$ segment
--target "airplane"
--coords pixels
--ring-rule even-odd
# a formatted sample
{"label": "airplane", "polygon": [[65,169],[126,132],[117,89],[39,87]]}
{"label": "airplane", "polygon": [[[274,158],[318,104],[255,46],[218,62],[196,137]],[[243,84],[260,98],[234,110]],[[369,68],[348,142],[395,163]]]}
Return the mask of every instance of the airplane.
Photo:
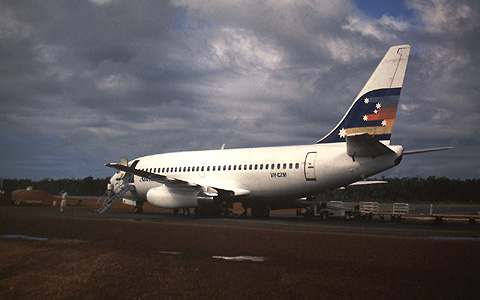
{"label": "airplane", "polygon": [[119,171],[111,178],[110,183],[116,187],[117,198],[123,197],[124,202],[135,206],[135,212],[142,212],[142,205],[146,202],[157,207],[172,209],[176,215],[180,209],[187,216],[194,207],[195,213],[204,216],[216,216],[228,213],[234,202],[240,202],[245,210],[244,215],[250,207],[252,218],[267,218],[273,209],[298,208],[301,201],[325,191],[358,184],[369,184],[364,179],[396,166],[400,163],[404,155],[451,149],[451,147],[406,151],[399,145],[389,145],[411,46],[407,45],[392,46],[387,52],[340,122],[325,136],[315,143],[304,145],[234,149],[227,149],[192,151],[158,154],[140,157],[129,162],[123,157],[120,163],[110,163],[105,165]]}

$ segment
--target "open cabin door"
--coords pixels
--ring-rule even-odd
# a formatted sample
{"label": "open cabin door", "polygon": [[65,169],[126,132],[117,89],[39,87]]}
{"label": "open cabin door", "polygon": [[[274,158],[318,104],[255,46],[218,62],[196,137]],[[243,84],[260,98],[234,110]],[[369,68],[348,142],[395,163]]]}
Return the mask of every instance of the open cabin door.
{"label": "open cabin door", "polygon": [[314,181],[316,180],[315,169],[315,160],[317,153],[315,152],[308,152],[305,161],[305,167],[304,171],[306,180],[309,181]]}

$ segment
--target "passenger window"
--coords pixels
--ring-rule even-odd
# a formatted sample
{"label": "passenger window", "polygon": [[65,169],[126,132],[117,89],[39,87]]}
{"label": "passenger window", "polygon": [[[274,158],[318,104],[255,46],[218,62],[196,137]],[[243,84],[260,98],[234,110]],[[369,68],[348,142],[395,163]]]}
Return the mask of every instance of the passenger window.
{"label": "passenger window", "polygon": [[263,164],[260,164],[260,170],[263,170]]}
{"label": "passenger window", "polygon": [[204,170],[204,166],[202,166],[201,169],[202,173]]}
{"label": "passenger window", "polygon": [[295,166],[296,169],[299,169],[299,163],[296,163]]}
{"label": "passenger window", "polygon": [[293,167],[293,163],[290,163],[289,165],[289,169],[292,169]]}
{"label": "passenger window", "polygon": [[247,170],[247,165],[245,164],[244,166],[244,170]]}
{"label": "passenger window", "polygon": [[253,165],[249,165],[249,170],[252,170]]}
{"label": "passenger window", "polygon": [[165,168],[162,168],[162,173],[165,173]]}
{"label": "passenger window", "polygon": [[238,166],[234,165],[233,166],[233,170],[236,171],[236,167]]}
{"label": "passenger window", "polygon": [[226,171],[226,165],[223,166],[223,171]]}
{"label": "passenger window", "polygon": [[197,173],[199,170],[200,172],[200,167],[198,165],[196,168]]}
{"label": "passenger window", "polygon": [[210,166],[207,166],[207,171],[210,171]]}
{"label": "passenger window", "polygon": [[283,165],[283,169],[286,169],[287,168],[287,164],[285,162]]}
{"label": "passenger window", "polygon": [[190,172],[191,171],[191,167],[188,167],[187,171]]}
{"label": "passenger window", "polygon": [[238,167],[238,170],[242,170],[242,166],[240,164]]}
{"label": "passenger window", "polygon": [[212,171],[215,171],[216,170],[216,166],[213,166],[212,169]]}
{"label": "passenger window", "polygon": [[231,169],[231,165],[229,165],[228,168],[229,172]]}
{"label": "passenger window", "polygon": [[281,168],[281,164],[279,162],[277,165],[277,169],[280,169]]}
{"label": "passenger window", "polygon": [[266,164],[265,167],[266,170],[270,169],[269,168],[269,164]]}

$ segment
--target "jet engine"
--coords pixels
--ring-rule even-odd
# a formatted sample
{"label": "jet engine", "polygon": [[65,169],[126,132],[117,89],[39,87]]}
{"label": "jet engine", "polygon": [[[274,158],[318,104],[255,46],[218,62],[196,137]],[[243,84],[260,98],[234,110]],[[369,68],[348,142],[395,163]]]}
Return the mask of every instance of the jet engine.
{"label": "jet engine", "polygon": [[153,188],[148,191],[146,195],[147,201],[151,204],[158,207],[174,209],[179,208],[197,207],[198,203],[197,198],[200,191],[194,188],[190,187],[180,187],[176,186],[171,188],[165,185],[159,187]]}

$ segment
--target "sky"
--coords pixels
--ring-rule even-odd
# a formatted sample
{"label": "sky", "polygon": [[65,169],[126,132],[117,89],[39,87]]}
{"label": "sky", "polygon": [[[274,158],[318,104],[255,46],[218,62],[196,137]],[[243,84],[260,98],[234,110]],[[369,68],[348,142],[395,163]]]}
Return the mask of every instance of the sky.
{"label": "sky", "polygon": [[177,151],[228,148],[309,144],[317,141],[330,131],[343,116],[389,47],[409,43],[412,47],[391,142],[410,150],[453,145],[454,150],[405,157],[400,165],[377,176],[397,177],[430,176],[466,179],[480,177],[480,138],[478,132],[480,121],[480,2],[476,0],[335,1],[321,0],[194,0],[137,0],[51,0],[41,1],[1,0],[0,6],[0,177],[29,179],[103,177],[114,173],[103,164],[118,161],[122,155],[131,159],[144,155]]}

